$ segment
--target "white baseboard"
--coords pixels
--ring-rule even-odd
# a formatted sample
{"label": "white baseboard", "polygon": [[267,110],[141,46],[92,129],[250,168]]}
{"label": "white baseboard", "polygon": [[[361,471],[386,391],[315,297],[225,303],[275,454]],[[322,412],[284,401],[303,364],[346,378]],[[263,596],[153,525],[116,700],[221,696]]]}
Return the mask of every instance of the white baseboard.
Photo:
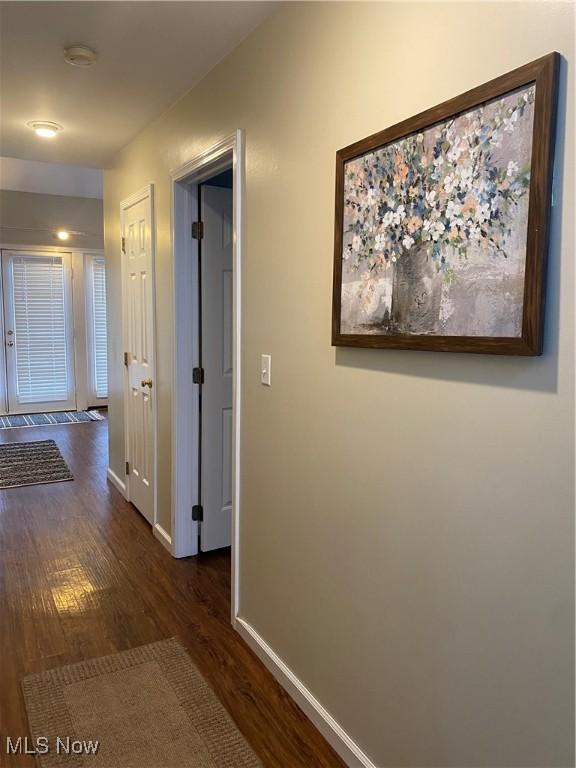
{"label": "white baseboard", "polygon": [[116,473],[108,466],[107,473],[107,477],[110,482],[114,485],[125,498],[127,497],[126,487],[126,483],[120,479]]}
{"label": "white baseboard", "polygon": [[153,533],[156,539],[158,539],[169,552],[173,555],[172,538],[159,523],[155,523],[153,527]]}
{"label": "white baseboard", "polygon": [[346,763],[349,767],[378,768],[336,721],[299,679],[249,623],[240,617],[236,617],[234,627],[274,676],[277,680],[311,720],[328,742]]}

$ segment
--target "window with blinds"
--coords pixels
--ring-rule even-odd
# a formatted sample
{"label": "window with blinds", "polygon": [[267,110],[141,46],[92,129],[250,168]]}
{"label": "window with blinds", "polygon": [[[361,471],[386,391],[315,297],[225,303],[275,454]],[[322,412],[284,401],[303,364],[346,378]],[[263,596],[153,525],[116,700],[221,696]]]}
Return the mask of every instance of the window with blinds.
{"label": "window with blinds", "polygon": [[91,293],[92,309],[91,313],[92,317],[92,352],[93,389],[97,398],[106,398],[108,393],[107,346],[107,319],[105,262],[104,257],[95,256],[91,258],[92,270]]}
{"label": "window with blinds", "polygon": [[12,302],[14,326],[14,342],[17,398],[20,403],[31,403],[65,401],[69,399],[70,379],[68,353],[68,314],[64,265],[62,256],[56,255],[35,256],[19,255],[12,258]]}

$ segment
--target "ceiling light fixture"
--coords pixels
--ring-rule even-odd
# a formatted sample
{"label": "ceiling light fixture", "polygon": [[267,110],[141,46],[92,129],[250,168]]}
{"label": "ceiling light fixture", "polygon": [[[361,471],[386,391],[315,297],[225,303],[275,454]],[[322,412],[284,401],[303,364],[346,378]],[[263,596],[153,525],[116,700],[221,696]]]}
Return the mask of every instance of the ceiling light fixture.
{"label": "ceiling light fixture", "polygon": [[35,131],[36,135],[42,138],[54,138],[59,131],[63,130],[62,126],[56,123],[47,121],[32,121],[27,123],[28,126]]}
{"label": "ceiling light fixture", "polygon": [[67,230],[61,229],[56,232],[56,236],[57,236],[59,240],[66,241],[70,238],[70,234]]}
{"label": "ceiling light fixture", "polygon": [[87,46],[83,45],[75,45],[64,49],[64,55],[65,61],[73,66],[84,67],[90,66],[97,60],[97,56],[96,52]]}

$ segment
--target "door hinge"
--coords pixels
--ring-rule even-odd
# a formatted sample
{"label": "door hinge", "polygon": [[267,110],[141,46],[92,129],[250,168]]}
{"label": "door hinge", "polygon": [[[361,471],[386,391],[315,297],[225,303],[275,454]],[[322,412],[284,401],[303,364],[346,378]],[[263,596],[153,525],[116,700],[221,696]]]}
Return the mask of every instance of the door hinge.
{"label": "door hinge", "polygon": [[122,237],[121,240],[121,247],[122,253],[126,254],[126,244],[125,237]]}
{"label": "door hinge", "polygon": [[196,221],[192,223],[192,238],[198,240],[203,239],[204,233],[204,223],[200,221]]}
{"label": "door hinge", "polygon": [[128,352],[124,352],[123,355],[124,362],[124,366],[128,367],[129,363],[129,354]]}
{"label": "door hinge", "polygon": [[130,474],[130,464],[127,460],[125,463],[125,474],[128,475]]}
{"label": "door hinge", "polygon": [[193,370],[193,384],[204,384],[204,369],[201,367],[195,367]]}
{"label": "door hinge", "polygon": [[199,505],[194,505],[192,508],[192,520],[196,522],[200,522],[203,521],[203,509],[202,505],[197,504]]}

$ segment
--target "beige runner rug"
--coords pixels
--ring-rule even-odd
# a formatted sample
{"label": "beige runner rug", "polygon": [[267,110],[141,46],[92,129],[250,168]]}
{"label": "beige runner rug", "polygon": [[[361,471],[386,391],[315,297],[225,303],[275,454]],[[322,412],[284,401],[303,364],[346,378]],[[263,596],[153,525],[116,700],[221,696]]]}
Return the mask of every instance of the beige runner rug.
{"label": "beige runner rug", "polygon": [[258,768],[261,763],[177,640],[169,639],[116,654],[54,669],[27,677],[22,683],[33,743],[37,748],[37,760],[43,768]]}

